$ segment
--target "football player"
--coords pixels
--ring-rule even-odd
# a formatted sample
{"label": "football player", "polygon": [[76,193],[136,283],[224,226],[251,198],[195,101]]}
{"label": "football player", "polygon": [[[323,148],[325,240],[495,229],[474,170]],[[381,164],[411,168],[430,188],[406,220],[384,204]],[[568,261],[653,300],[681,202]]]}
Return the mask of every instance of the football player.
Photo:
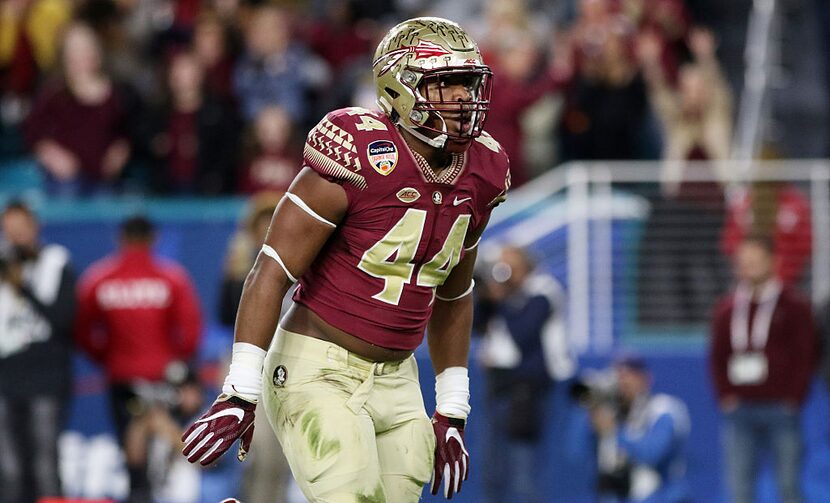
{"label": "football player", "polygon": [[[184,454],[190,461],[209,465],[241,437],[239,456],[242,460],[250,445],[255,403],[261,399],[303,494],[312,502],[416,502],[431,476],[433,495],[441,488],[448,499],[458,492],[469,471],[469,456],[464,441],[464,425],[470,410],[467,366],[472,314],[472,274],[477,245],[493,207],[503,200],[510,181],[507,156],[498,143],[482,129],[489,106],[491,75],[476,44],[458,24],[439,18],[417,18],[400,23],[389,31],[376,50],[372,67],[380,112],[354,107],[331,112],[309,133],[304,152],[304,167],[275,211],[266,241],[245,285],[237,317],[232,362],[220,397],[184,435]],[[436,409],[430,421],[425,411],[413,352],[421,342],[425,329],[436,378]],[[289,311],[280,319],[281,298],[295,281],[299,283]]]}

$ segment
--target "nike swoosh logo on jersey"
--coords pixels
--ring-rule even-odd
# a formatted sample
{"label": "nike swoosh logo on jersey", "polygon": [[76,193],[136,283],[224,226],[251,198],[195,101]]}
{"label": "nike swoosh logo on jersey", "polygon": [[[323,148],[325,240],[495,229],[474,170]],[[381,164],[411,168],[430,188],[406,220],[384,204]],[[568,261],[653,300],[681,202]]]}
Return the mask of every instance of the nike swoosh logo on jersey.
{"label": "nike swoosh logo on jersey", "polygon": [[466,201],[470,200],[471,198],[472,197],[468,197],[460,199],[456,196],[454,199],[453,204],[453,206],[457,206],[461,204]]}
{"label": "nike swoosh logo on jersey", "polygon": [[237,418],[238,422],[241,422],[244,416],[244,410],[237,408],[228,408],[230,409],[225,409],[205,418],[198,420],[197,423],[206,422],[223,417],[228,416],[233,416]]}

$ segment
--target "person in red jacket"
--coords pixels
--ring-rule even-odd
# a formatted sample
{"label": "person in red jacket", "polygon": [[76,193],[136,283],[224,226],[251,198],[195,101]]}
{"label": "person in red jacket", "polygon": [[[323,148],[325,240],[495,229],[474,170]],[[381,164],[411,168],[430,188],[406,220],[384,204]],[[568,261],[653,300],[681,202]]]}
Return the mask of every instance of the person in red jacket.
{"label": "person in red jacket", "polygon": [[769,446],[775,457],[776,475],[782,502],[793,503],[802,501],[798,484],[801,462],[801,437],[799,413],[816,368],[818,341],[809,302],[775,275],[773,244],[768,240],[749,236],[736,249],[736,275],[739,283],[733,292],[721,300],[716,309],[712,325],[710,369],[720,407],[725,416],[725,450],[733,503],[749,503],[756,502],[754,492],[756,471],[764,446]]}
{"label": "person in red jacket", "polygon": [[[110,386],[110,397],[116,429],[123,446],[125,432],[133,419],[147,411],[153,389],[162,389],[166,370],[171,363],[191,359],[200,341],[202,323],[198,299],[188,273],[179,264],[158,259],[152,252],[155,234],[153,224],[144,217],[131,217],[121,225],[120,251],[91,265],[82,276],[78,290],[78,308],[75,333],[77,343],[92,359],[104,367]],[[150,500],[145,466],[130,466],[131,503]]]}

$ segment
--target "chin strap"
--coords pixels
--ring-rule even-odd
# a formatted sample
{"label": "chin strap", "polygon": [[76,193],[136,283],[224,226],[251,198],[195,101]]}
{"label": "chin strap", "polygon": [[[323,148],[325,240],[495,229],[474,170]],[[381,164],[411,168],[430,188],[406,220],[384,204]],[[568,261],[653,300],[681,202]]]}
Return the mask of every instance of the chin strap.
{"label": "chin strap", "polygon": [[448,137],[446,134],[442,134],[434,138],[430,138],[417,130],[417,128],[410,127],[402,122],[399,124],[407,131],[419,140],[429,145],[434,148],[439,149],[443,149],[447,143]]}
{"label": "chin strap", "polygon": [[442,125],[441,129],[444,133],[434,138],[430,138],[419,131],[415,127],[411,127],[405,124],[404,121],[399,121],[400,125],[407,131],[421,141],[437,149],[441,149],[445,148],[449,137],[446,133],[447,129],[446,123],[440,113],[436,112],[434,113],[439,119]]}

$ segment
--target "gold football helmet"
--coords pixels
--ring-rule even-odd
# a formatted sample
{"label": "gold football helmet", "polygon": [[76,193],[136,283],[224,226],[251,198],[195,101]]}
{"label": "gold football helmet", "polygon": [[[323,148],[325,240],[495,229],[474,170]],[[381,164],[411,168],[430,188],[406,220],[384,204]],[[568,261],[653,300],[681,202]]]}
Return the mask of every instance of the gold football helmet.
{"label": "gold football helmet", "polygon": [[[444,148],[448,140],[463,145],[481,134],[490,103],[492,71],[483,62],[479,47],[458,24],[445,19],[433,17],[420,17],[401,22],[389,31],[376,49],[373,62],[373,75],[376,87],[378,105],[394,121],[421,140],[436,148]],[[463,84],[467,95],[463,100],[444,95],[448,84]],[[457,131],[448,130],[446,121],[449,117],[461,124]],[[435,132],[437,136],[423,134],[423,130]]]}

